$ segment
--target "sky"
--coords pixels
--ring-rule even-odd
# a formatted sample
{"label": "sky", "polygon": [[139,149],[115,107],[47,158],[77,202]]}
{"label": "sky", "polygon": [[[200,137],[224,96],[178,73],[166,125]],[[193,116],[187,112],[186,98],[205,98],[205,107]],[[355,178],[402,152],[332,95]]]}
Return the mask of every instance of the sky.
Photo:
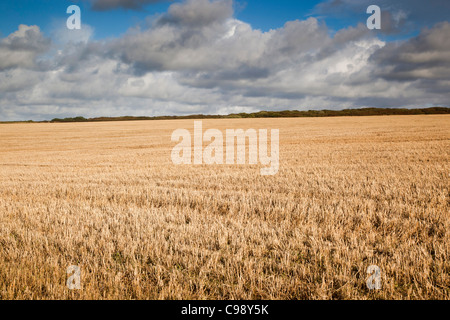
{"label": "sky", "polygon": [[[450,0],[306,0],[302,1],[232,0],[189,0],[171,1],[149,0],[17,0],[0,2],[0,121],[37,120],[78,116],[90,117],[103,116],[146,115],[224,114],[265,110],[309,110],[375,107],[399,108],[450,107]],[[370,15],[366,11],[371,4],[381,7],[381,30],[370,30],[365,23]],[[65,23],[70,16],[66,11],[71,4],[81,8],[81,30],[69,30]]]}

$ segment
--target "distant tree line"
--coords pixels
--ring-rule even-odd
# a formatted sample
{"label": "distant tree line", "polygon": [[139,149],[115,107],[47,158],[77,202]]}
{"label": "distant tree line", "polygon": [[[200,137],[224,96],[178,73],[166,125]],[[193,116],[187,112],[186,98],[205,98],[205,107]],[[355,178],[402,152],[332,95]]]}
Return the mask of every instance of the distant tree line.
{"label": "distant tree line", "polygon": [[203,114],[183,116],[157,116],[153,117],[141,116],[102,117],[88,118],[81,117],[65,118],[55,118],[49,121],[42,121],[45,122],[59,123],[70,122],[88,122],[111,121],[124,121],[147,120],[164,120],[187,119],[213,119],[258,118],[285,118],[308,117],[328,117],[351,116],[370,116],[393,115],[416,115],[439,114],[450,114],[450,108],[442,107],[431,107],[433,108],[413,109],[372,108],[355,109],[335,110],[320,110],[299,111],[295,110],[277,111],[262,111],[254,113],[241,113],[225,115],[203,115]]}

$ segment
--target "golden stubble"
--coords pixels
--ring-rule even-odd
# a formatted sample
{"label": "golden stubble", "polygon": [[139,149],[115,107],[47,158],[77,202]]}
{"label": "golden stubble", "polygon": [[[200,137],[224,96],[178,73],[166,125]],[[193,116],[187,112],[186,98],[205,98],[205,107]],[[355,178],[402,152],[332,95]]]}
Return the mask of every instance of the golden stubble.
{"label": "golden stubble", "polygon": [[[280,170],[276,176],[260,176],[259,165],[173,165],[170,156],[175,143],[170,141],[174,129],[184,128],[193,132],[193,120],[80,123],[0,124],[0,299],[450,299],[449,181],[450,117],[446,115],[414,116],[211,120],[203,120],[203,129],[280,129]],[[367,267],[377,265],[381,269],[382,289],[371,291],[366,287]],[[66,268],[77,264],[81,269],[82,290],[68,290]]]}

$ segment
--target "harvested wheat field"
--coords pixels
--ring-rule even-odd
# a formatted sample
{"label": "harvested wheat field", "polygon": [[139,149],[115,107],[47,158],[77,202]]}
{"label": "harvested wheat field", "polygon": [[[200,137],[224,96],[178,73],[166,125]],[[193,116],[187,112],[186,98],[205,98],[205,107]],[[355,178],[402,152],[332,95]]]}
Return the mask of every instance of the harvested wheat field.
{"label": "harvested wheat field", "polygon": [[[203,120],[203,129],[280,129],[280,167],[277,176],[262,176],[259,172],[260,165],[174,165],[171,160],[172,132],[180,127],[193,131],[194,120],[76,123],[0,124],[0,299],[450,299],[450,222],[449,181],[450,117],[446,115],[410,116],[267,119]],[[81,290],[69,290],[66,284],[70,264],[81,268]],[[381,290],[369,290],[367,284],[369,265],[377,265],[381,271]]]}

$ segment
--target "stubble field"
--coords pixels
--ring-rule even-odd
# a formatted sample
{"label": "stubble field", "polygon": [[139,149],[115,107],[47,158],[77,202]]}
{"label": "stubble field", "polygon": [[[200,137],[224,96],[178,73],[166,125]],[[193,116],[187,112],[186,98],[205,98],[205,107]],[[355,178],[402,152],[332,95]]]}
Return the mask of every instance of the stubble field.
{"label": "stubble field", "polygon": [[[280,169],[276,176],[260,176],[259,165],[173,165],[171,159],[171,134],[175,129],[184,128],[193,131],[193,120],[80,123],[0,124],[0,299],[450,299],[450,218],[449,183],[450,117],[446,115],[411,116],[269,119],[203,120],[203,129],[280,129]],[[67,269],[71,264],[81,267],[81,290],[70,290],[66,287]],[[366,283],[369,265],[377,265],[381,271],[382,289],[368,290]]]}

